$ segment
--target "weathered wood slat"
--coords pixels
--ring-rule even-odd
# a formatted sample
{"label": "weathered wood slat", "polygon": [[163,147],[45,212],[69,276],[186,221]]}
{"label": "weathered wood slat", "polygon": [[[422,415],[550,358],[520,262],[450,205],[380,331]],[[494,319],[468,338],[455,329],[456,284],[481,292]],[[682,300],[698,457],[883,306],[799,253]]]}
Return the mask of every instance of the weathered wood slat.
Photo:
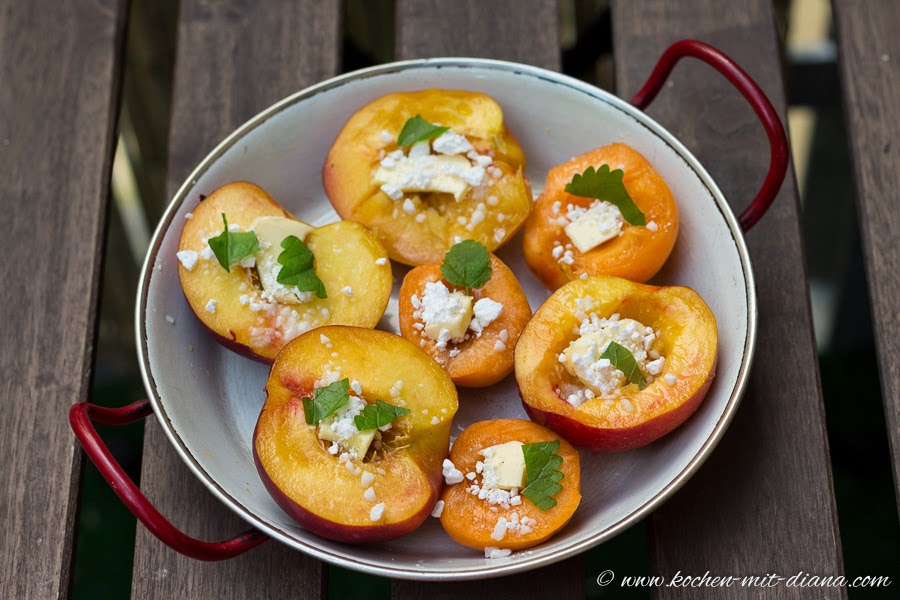
{"label": "weathered wood slat", "polygon": [[833,0],[839,50],[838,61],[840,69],[848,134],[851,142],[856,189],[856,198],[862,235],[887,422],[892,450],[896,499],[900,509],[900,316],[900,195],[900,153],[895,145],[900,137],[900,40],[897,34],[897,25],[900,21],[900,3],[890,0],[863,2],[851,0]]}
{"label": "weathered wood slat", "polygon": [[[263,108],[291,93],[335,74],[338,68],[339,2],[289,0],[259,4],[233,0],[226,1],[182,0],[181,5],[170,140],[168,187],[170,196],[206,153],[231,131]],[[321,598],[325,591],[325,570],[323,564],[274,541],[235,559],[218,563],[203,563],[177,555],[139,526],[137,538],[132,596],[139,598],[292,598]],[[215,499],[182,463],[155,421],[148,422],[143,453],[142,489],[162,513],[193,536],[210,540],[223,539],[246,529],[246,525]]]}
{"label": "weathered wood slat", "polygon": [[[444,56],[469,56],[517,61],[556,70],[560,68],[559,28],[556,2],[543,0],[482,2],[475,0],[449,2],[442,0],[399,0],[397,4],[397,59],[405,59]],[[515,576],[481,581],[445,584],[399,581],[393,582],[392,595],[395,599],[426,598],[436,600],[461,598],[484,599],[513,598],[521,599],[546,598],[549,592],[555,598],[582,598],[584,594],[583,560],[579,557],[550,567]]]}
{"label": "weathered wood slat", "polygon": [[[770,212],[747,237],[757,280],[759,307],[759,337],[749,390],[724,440],[698,474],[652,517],[652,569],[657,574],[763,575],[771,573],[789,577],[800,571],[818,575],[838,575],[843,572],[821,396],[798,221],[798,201],[794,175],[790,173]],[[746,69],[764,89],[784,121],[786,109],[771,2],[764,0],[736,3],[713,0],[615,0],[613,6],[616,76],[621,97],[629,98],[643,82],[663,50],[672,42],[689,36],[720,47]],[[744,208],[761,183],[768,164],[768,144],[756,117],[740,95],[709,67],[689,59],[677,67],[668,86],[648,111],[691,149],[711,173],[737,212]],[[842,598],[846,592],[832,588],[786,589],[783,584],[770,588],[660,588],[655,592],[658,598],[758,598],[765,597]]]}
{"label": "weathered wood slat", "polygon": [[88,399],[93,364],[102,255],[120,80],[124,2],[84,3],[2,0],[0,4],[0,130],[0,203],[5,241],[1,271],[6,284],[0,292],[3,317],[0,323],[0,397],[4,416],[0,421],[0,453],[3,457],[3,485],[0,494],[0,597],[22,599],[68,597],[82,456],[66,418],[70,404]]}

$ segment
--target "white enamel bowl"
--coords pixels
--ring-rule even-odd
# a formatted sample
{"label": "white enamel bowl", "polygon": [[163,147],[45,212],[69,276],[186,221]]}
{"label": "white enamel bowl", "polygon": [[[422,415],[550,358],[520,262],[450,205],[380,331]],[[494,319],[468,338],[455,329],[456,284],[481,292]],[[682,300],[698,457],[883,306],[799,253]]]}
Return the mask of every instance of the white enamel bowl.
{"label": "white enamel bowl", "polygon": [[[640,520],[678,489],[710,454],[732,418],[746,383],[756,335],[756,305],[752,272],[740,227],[717,186],[695,158],[669,133],[637,109],[610,94],[566,76],[527,66],[486,60],[440,59],[390,64],[342,76],[307,89],[279,102],[238,129],[206,158],[178,191],[156,232],[142,273],[137,308],[138,351],[146,388],[163,429],[186,464],[218,498],[248,522],[275,539],[322,560],[377,575],[422,580],[459,580],[499,576],[534,568],[573,556],[619,533]],[[185,215],[195,207],[201,196],[230,181],[245,180],[258,184],[300,219],[318,226],[338,219],[322,188],[321,170],[327,151],[349,116],[368,102],[387,93],[432,88],[476,90],[491,95],[503,107],[506,121],[528,158],[527,174],[537,198],[549,168],[589,149],[614,142],[626,142],[645,156],[668,183],[680,207],[681,228],[674,252],[653,283],[687,285],[701,294],[717,318],[719,333],[718,373],[702,406],[682,427],[646,448],[617,454],[582,454],[582,503],[568,525],[546,544],[492,561],[451,541],[437,519],[430,518],[414,533],[391,542],[365,546],[342,545],[315,536],[290,519],[269,496],[255,470],[250,440],[263,402],[267,367],[236,355],[215,342],[191,313],[180,288],[175,255]],[[475,421],[504,417],[526,418],[512,374],[497,386],[476,390],[460,389],[460,408],[453,427],[453,436]],[[498,253],[518,276],[534,310],[550,295],[524,265],[520,235]],[[397,292],[406,268],[394,265],[394,293],[381,327],[397,333]]]}

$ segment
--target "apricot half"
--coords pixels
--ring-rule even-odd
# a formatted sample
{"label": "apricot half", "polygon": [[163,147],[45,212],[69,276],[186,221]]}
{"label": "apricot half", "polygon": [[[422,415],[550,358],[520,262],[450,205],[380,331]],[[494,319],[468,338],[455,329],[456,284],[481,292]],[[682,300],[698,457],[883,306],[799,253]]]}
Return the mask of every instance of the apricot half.
{"label": "apricot half", "polygon": [[440,264],[435,263],[414,268],[405,276],[399,295],[399,322],[402,335],[423,349],[446,370],[455,384],[465,387],[484,387],[500,381],[514,369],[513,352],[520,335],[531,315],[529,303],[513,272],[498,258],[490,254],[491,278],[483,287],[471,290],[472,304],[486,298],[503,305],[500,314],[478,333],[471,329],[467,330],[464,341],[441,343],[427,336],[420,314],[427,284],[441,282],[451,293],[464,291],[441,277]]}
{"label": "apricot half", "polygon": [[[223,186],[201,201],[185,222],[179,244],[179,275],[184,294],[194,313],[221,343],[241,354],[269,363],[286,343],[305,331],[327,324],[340,324],[371,328],[377,325],[388,303],[392,285],[392,273],[385,249],[371,233],[358,223],[340,222],[316,228],[296,220],[262,189],[252,183],[236,182]],[[245,232],[261,217],[284,217],[295,221],[295,229],[314,256],[314,270],[324,285],[328,298],[320,298],[311,293],[303,295],[303,302],[282,302],[263,289],[258,264],[245,267],[234,263],[227,272],[210,250],[208,240],[220,234],[224,230],[223,213],[231,228]]]}
{"label": "apricot half", "polygon": [[[324,188],[341,218],[358,221],[371,229],[389,250],[390,258],[409,265],[420,265],[438,261],[453,244],[463,239],[474,239],[492,250],[503,245],[518,231],[532,208],[532,195],[524,174],[525,158],[513,135],[505,126],[501,107],[487,95],[468,91],[431,89],[421,91],[389,94],[368,104],[351,116],[331,147],[323,168]],[[393,199],[377,176],[381,173],[398,172],[395,159],[407,160],[419,151],[448,163],[440,166],[441,174],[421,180],[424,169],[412,166],[420,191],[393,191]],[[398,137],[406,122],[417,115],[432,124],[448,127],[457,137],[460,152],[449,156],[437,151],[437,139],[422,142],[426,145],[407,149],[398,147]],[[442,174],[460,165],[467,171],[466,177]],[[442,148],[442,152],[455,152],[454,148]]]}
{"label": "apricot half", "polygon": [[[531,419],[554,430],[576,445],[594,451],[620,451],[644,446],[675,429],[695,411],[705,396],[713,379],[717,358],[717,331],[715,317],[701,297],[689,288],[648,286],[613,277],[598,276],[573,281],[560,288],[538,309],[521,336],[515,352],[515,372],[524,406]],[[646,388],[623,378],[622,372],[610,367],[609,359],[585,360],[591,342],[602,344],[605,334],[616,329],[619,341],[640,353],[642,346],[647,352],[646,363],[655,373],[644,372]],[[604,375],[613,389],[594,389]],[[580,336],[589,342],[572,345]],[[576,361],[575,375],[571,371],[573,357]],[[617,378],[625,384],[616,387]],[[594,351],[603,351],[600,344]]]}
{"label": "apricot half", "polygon": [[[381,331],[329,325],[304,334],[287,344],[274,362],[266,386],[266,399],[254,432],[253,451],[260,477],[277,504],[301,525],[320,536],[340,542],[357,543],[382,541],[399,537],[415,529],[429,515],[442,489],[442,461],[446,458],[452,419],[457,409],[457,392],[447,374],[419,348],[401,337]],[[315,389],[337,378],[349,378],[354,394],[370,405],[380,399],[412,411],[396,419],[362,457],[331,451],[331,443],[319,439],[316,425],[307,425],[302,399],[313,395]]]}
{"label": "apricot half", "polygon": [[[532,547],[550,538],[567,523],[580,503],[580,465],[578,452],[556,433],[533,422],[515,419],[502,419],[474,423],[459,435],[451,449],[450,460],[462,474],[475,474],[472,478],[464,477],[462,482],[446,487],[442,497],[444,504],[440,519],[445,531],[458,543],[477,550],[484,550],[489,547],[516,550]],[[513,493],[480,493],[484,485],[484,450],[510,442],[528,443],[561,441],[556,454],[563,459],[558,469],[564,474],[558,482],[562,489],[552,497],[556,505],[543,511],[517,490]]]}
{"label": "apricot half", "polygon": [[[666,183],[643,156],[625,144],[616,143],[589,151],[549,170],[544,189],[526,223],[523,250],[527,265],[545,285],[554,290],[585,273],[592,275],[610,275],[640,282],[648,281],[665,263],[675,244],[679,223],[677,207],[673,196]],[[590,167],[598,169],[604,164],[614,171],[620,168],[623,172],[622,182],[634,203],[645,214],[646,226],[637,226],[624,223],[619,234],[587,251],[582,253],[566,233],[565,227],[571,222],[570,218],[591,206],[594,200],[569,194],[564,190],[576,174],[582,174]]]}

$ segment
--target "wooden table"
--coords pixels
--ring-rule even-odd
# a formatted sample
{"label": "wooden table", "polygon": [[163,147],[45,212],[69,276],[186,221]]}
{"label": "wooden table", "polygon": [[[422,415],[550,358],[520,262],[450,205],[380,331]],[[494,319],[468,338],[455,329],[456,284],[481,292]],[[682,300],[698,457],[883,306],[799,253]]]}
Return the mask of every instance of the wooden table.
{"label": "wooden table", "polygon": [[[0,493],[0,598],[34,599],[68,596],[83,457],[65,418],[69,405],[89,397],[110,176],[122,71],[127,2],[0,1],[0,178],[7,251],[0,294],[4,418],[0,422],[0,447],[5,485]],[[770,213],[747,237],[759,287],[759,342],[749,390],[723,442],[698,474],[649,519],[651,573],[660,574],[842,574],[843,568],[798,219],[797,187],[790,172]],[[232,129],[279,98],[338,73],[342,15],[338,1],[296,0],[265,2],[181,0],[168,178],[170,195],[197,162]],[[896,480],[900,478],[900,213],[898,209],[900,116],[899,38],[900,4],[894,0],[834,0],[843,90],[847,111]],[[612,0],[617,94],[629,98],[667,45],[680,38],[697,38],[724,49],[758,81],[784,120],[786,107],[772,4],[766,0]],[[471,56],[505,59],[560,69],[557,4],[541,0],[396,0],[396,58]],[[752,111],[724,81],[698,62],[678,66],[670,87],[648,111],[693,150],[740,212],[767,167],[769,147]],[[202,563],[176,554],[138,527],[132,592],[135,598],[323,598],[328,580],[322,564],[274,542],[226,563]],[[155,422],[147,422],[141,488],[171,521],[201,539],[221,539],[242,530],[243,524],[211,496],[180,461]],[[583,597],[584,565],[577,559],[513,578],[447,585],[393,582],[396,598],[504,598]],[[845,589],[663,588],[654,591],[659,598],[845,598]]]}

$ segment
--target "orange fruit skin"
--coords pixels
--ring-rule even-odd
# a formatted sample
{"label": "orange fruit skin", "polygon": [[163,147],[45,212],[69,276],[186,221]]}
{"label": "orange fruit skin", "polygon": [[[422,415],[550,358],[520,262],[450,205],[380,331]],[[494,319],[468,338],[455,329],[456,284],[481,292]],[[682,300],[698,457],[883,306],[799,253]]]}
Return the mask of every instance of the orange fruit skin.
{"label": "orange fruit skin", "polygon": [[[549,288],[554,290],[585,273],[592,275],[610,275],[644,283],[656,274],[670,255],[677,237],[679,225],[678,212],[674,197],[663,179],[643,156],[625,144],[616,143],[589,151],[551,169],[548,174],[544,190],[535,203],[532,213],[525,225],[523,252],[527,263],[536,276]],[[603,243],[584,254],[573,246],[574,261],[571,265],[559,262],[551,254],[555,241],[564,245],[571,242],[558,220],[569,204],[587,208],[594,200],[565,193],[565,188],[575,174],[581,174],[589,167],[599,168],[603,164],[609,165],[611,170],[623,169],[623,184],[634,202],[645,215],[647,223],[654,221],[659,228],[655,232],[641,226],[624,225],[620,236]],[[557,201],[562,209],[556,214],[553,208]]]}
{"label": "orange fruit skin", "polygon": [[[556,433],[533,422],[516,419],[501,419],[474,423],[459,435],[451,450],[450,459],[462,473],[475,472],[475,463],[484,458],[478,453],[485,448],[514,440],[527,444],[546,441],[561,440],[557,454],[564,459],[559,469],[565,474],[560,483],[562,490],[553,497],[558,504],[544,512],[524,496],[522,504],[505,509],[498,506],[498,512],[490,511],[490,504],[465,490],[471,483],[468,479],[445,488],[442,498],[445,503],[440,519],[445,530],[455,541],[467,547],[482,551],[489,546],[514,550],[522,550],[544,542],[565,526],[580,504],[580,459],[577,451]],[[525,534],[517,534],[508,531],[503,540],[498,541],[490,537],[499,517],[509,518],[515,511],[520,520],[524,515],[537,521],[532,532]]]}

